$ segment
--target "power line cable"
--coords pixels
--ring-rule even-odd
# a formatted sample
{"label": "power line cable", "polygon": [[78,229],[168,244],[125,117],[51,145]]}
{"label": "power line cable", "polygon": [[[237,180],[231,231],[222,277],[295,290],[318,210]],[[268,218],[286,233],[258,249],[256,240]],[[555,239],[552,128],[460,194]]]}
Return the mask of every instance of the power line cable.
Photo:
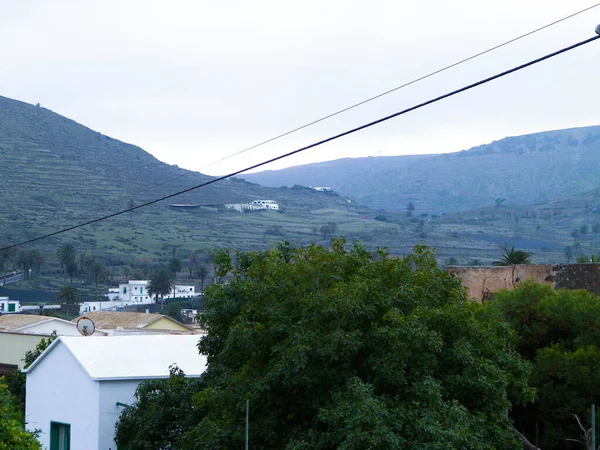
{"label": "power line cable", "polygon": [[587,44],[600,39],[600,32],[595,36],[515,67],[442,95],[416,105],[376,120],[351,129],[273,158],[216,178],[169,195],[158,198],[133,207],[110,214],[47,234],[8,246],[0,248],[0,251],[21,246],[96,223],[166,200],[198,189],[215,183],[245,172],[291,156],[371,127],[389,120],[472,89],[539,63]]}
{"label": "power line cable", "polygon": [[566,16],[499,44],[460,60],[454,63],[434,71],[376,95],[319,118],[303,125],[290,130],[226,156],[201,167],[196,171],[190,171],[142,189],[126,196],[121,199],[114,202],[115,204],[124,200],[141,194],[148,193],[164,185],[197,173],[202,170],[234,157],[272,142],[346,112],[387,95],[449,70],[460,65],[520,40],[577,16],[600,6],[600,2]]}

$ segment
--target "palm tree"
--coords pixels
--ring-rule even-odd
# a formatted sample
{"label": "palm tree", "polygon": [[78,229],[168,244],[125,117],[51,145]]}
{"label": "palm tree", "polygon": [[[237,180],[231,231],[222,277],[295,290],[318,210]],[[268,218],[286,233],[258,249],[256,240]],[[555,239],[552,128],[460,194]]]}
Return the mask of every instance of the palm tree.
{"label": "palm tree", "polygon": [[168,265],[168,269],[176,276],[177,273],[182,270],[182,265],[181,260],[178,259],[174,257],[169,261]]}
{"label": "palm tree", "polygon": [[200,279],[201,283],[201,290],[203,294],[204,292],[204,284],[205,280],[208,275],[208,269],[204,266],[199,266],[196,272],[196,276]]}
{"label": "palm tree", "polygon": [[67,285],[62,288],[57,295],[57,299],[61,304],[65,304],[69,305],[74,304],[78,304],[77,294],[77,290],[71,285]]}
{"label": "palm tree", "polygon": [[56,252],[56,256],[58,260],[60,265],[64,270],[65,281],[67,276],[70,273],[72,284],[72,277],[77,267],[76,260],[76,250],[73,244],[66,243],[59,246]]}
{"label": "palm tree", "polygon": [[514,245],[511,249],[505,248],[501,260],[492,262],[492,265],[497,266],[505,266],[523,264],[531,264],[530,257],[531,259],[532,254],[521,250],[515,250]]}
{"label": "palm tree", "polygon": [[151,277],[150,282],[148,286],[148,292],[150,296],[154,296],[157,304],[158,302],[159,295],[161,299],[161,311],[164,306],[164,296],[169,294],[174,289],[173,274],[168,270],[163,269],[157,272]]}

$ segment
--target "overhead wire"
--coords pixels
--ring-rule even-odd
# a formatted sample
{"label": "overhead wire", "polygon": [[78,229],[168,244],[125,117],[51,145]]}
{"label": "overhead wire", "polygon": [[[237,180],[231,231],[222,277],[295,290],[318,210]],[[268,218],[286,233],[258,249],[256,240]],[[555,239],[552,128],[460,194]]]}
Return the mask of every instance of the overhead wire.
{"label": "overhead wire", "polygon": [[180,191],[113,213],[50,233],[0,248],[0,251],[18,247],[99,222],[184,194],[254,169],[291,156],[352,134],[432,104],[472,89],[539,63],[600,39],[600,34],[592,37],[507,70],[460,88],[392,114],[332,136],[323,139],[311,144],[250,166],[216,178]]}
{"label": "overhead wire", "polygon": [[[196,174],[200,171],[247,152],[275,141],[292,134],[349,111],[358,107],[427,79],[482,56],[544,30],[572,18],[582,14],[600,6],[600,2],[558,19],[525,33],[489,48],[462,59],[456,62],[414,79],[410,81],[348,106],[290,130],[228,155],[201,167],[196,171],[189,171],[152,185],[139,190],[111,203],[118,203],[129,198],[132,199],[136,196],[151,192],[160,187],[191,175]],[[91,212],[98,208],[94,208]]]}

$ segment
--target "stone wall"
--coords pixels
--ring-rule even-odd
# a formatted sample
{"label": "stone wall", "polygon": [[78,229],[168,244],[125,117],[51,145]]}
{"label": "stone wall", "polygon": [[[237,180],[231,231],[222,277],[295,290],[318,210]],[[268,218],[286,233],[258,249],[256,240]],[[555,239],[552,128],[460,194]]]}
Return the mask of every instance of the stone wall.
{"label": "stone wall", "polygon": [[556,281],[556,289],[584,289],[596,295],[600,295],[600,264],[570,264],[566,265],[561,265],[557,266]]}
{"label": "stone wall", "polygon": [[[446,271],[459,278],[467,290],[468,298],[481,302],[492,298],[493,293],[503,289],[512,289],[516,287],[518,283],[528,279],[532,279],[537,282],[549,285],[554,287],[557,276],[556,269],[559,267],[552,265],[517,265],[513,266],[454,267],[447,267]],[[577,276],[573,275],[569,279],[572,284],[580,283]]]}

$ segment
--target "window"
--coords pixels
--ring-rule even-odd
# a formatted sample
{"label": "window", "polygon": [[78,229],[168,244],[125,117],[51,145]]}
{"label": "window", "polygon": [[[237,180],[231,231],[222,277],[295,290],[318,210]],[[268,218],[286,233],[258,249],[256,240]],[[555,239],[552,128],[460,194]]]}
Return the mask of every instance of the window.
{"label": "window", "polygon": [[140,287],[140,294],[143,294],[143,287]]}
{"label": "window", "polygon": [[8,312],[15,312],[16,310],[16,304],[14,303],[9,303],[8,306]]}
{"label": "window", "polygon": [[50,437],[50,450],[70,450],[70,425],[62,423],[55,422],[51,422]]}
{"label": "window", "polygon": [[125,287],[123,287],[123,294],[126,294],[127,292],[127,288]]}

